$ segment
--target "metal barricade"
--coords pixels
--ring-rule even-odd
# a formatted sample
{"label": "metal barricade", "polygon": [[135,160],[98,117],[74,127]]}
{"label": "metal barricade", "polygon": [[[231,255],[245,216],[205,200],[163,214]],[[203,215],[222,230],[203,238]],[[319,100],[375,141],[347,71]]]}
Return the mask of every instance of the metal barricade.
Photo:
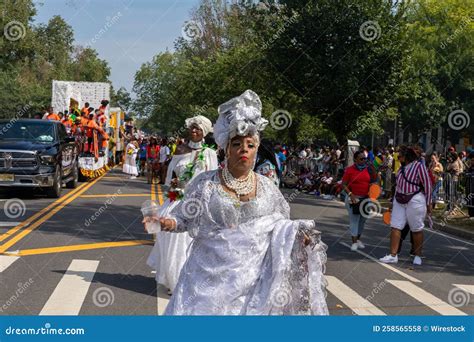
{"label": "metal barricade", "polygon": [[443,200],[447,205],[447,210],[449,211],[455,208],[461,208],[465,206],[470,207],[474,207],[474,174],[463,173],[457,176],[454,176],[449,173],[444,173],[441,187],[440,187],[437,198]]}

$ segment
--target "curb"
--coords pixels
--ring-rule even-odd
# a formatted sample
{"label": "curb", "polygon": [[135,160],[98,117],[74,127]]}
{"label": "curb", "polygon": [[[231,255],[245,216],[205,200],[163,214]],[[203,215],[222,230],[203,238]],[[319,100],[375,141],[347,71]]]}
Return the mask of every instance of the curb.
{"label": "curb", "polygon": [[433,221],[433,225],[435,229],[443,232],[463,238],[469,241],[474,241],[474,231],[470,231],[462,228],[450,225],[445,224],[438,221]]}

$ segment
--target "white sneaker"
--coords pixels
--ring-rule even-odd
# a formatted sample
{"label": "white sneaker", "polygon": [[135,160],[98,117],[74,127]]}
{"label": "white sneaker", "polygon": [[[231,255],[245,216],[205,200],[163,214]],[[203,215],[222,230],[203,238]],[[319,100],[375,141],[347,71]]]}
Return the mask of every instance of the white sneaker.
{"label": "white sneaker", "polygon": [[358,247],[358,243],[353,243],[351,246],[351,251],[357,251]]}
{"label": "white sneaker", "polygon": [[130,179],[136,179],[138,177],[135,176],[131,176]]}
{"label": "white sneaker", "polygon": [[414,265],[422,265],[422,258],[421,260],[420,256],[415,256],[413,262]]}
{"label": "white sneaker", "polygon": [[363,249],[365,248],[365,245],[359,240],[357,240],[357,242],[358,248]]}
{"label": "white sneaker", "polygon": [[398,255],[394,256],[393,256],[390,254],[389,254],[384,257],[379,259],[381,262],[386,263],[397,263],[398,261]]}

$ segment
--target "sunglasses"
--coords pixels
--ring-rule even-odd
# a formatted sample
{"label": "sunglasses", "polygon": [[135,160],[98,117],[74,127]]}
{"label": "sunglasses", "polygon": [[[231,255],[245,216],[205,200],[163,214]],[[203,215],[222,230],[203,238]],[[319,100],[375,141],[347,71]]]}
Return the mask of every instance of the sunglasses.
{"label": "sunglasses", "polygon": [[363,158],[359,158],[357,159],[361,161],[365,161],[368,159],[364,157]]}

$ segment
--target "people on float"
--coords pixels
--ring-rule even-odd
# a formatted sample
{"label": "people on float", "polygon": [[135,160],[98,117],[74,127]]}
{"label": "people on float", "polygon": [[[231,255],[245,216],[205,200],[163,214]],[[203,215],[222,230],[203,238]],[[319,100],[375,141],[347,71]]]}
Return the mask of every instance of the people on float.
{"label": "people on float", "polygon": [[54,121],[59,121],[61,120],[58,114],[54,113],[53,108],[51,107],[49,107],[45,114],[44,118],[47,120]]}

